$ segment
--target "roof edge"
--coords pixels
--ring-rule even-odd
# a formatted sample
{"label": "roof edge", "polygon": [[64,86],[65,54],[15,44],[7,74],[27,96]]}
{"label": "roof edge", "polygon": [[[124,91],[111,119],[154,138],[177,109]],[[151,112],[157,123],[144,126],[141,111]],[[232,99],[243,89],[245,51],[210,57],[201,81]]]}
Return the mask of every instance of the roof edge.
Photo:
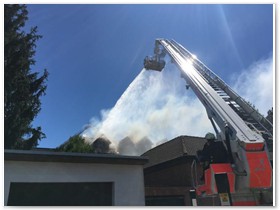
{"label": "roof edge", "polygon": [[26,150],[22,150],[4,149],[4,161],[20,161],[43,162],[53,162],[88,163],[112,164],[136,165],[143,165],[148,162],[149,159],[147,157],[135,156],[127,156],[111,154],[103,154],[81,153],[64,152],[42,151]]}
{"label": "roof edge", "polygon": [[145,154],[151,151],[159,148],[160,147],[164,146],[164,145],[169,143],[170,141],[180,138],[188,137],[202,139],[206,139],[203,137],[193,136],[185,135],[181,135],[179,136],[178,136],[161,144],[154,147],[142,154],[141,155],[141,156],[145,156]]}

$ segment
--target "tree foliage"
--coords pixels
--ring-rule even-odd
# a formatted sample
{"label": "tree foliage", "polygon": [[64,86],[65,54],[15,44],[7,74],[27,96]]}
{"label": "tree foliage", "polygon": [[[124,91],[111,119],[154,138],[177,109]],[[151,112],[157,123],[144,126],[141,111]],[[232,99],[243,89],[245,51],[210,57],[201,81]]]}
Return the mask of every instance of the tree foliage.
{"label": "tree foliage", "polygon": [[42,131],[40,126],[35,128],[32,125],[33,120],[38,114],[41,109],[40,97],[45,94],[46,88],[45,80],[46,81],[49,74],[45,69],[43,75],[39,77],[38,72],[31,72],[31,66],[35,64],[34,56],[35,56],[36,41],[42,37],[37,34],[37,27],[32,27],[29,32],[25,32],[23,29],[28,18],[28,12],[25,5],[11,4],[5,4],[4,7],[4,139],[4,148],[29,149],[38,146],[38,141],[45,137],[45,135]]}
{"label": "tree foliage", "polygon": [[89,143],[85,142],[85,140],[78,134],[75,135],[71,137],[64,143],[55,149],[57,150],[55,151],[72,152],[89,153],[93,153],[94,151],[92,147]]}

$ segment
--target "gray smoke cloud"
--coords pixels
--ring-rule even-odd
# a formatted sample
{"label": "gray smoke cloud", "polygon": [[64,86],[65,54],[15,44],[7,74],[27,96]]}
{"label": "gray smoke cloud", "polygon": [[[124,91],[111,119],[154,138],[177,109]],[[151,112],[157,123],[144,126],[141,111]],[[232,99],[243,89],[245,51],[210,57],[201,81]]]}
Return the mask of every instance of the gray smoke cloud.
{"label": "gray smoke cloud", "polygon": [[[82,135],[87,139],[96,139],[101,136],[106,136],[112,142],[111,146],[116,148],[120,154],[127,154],[138,155],[163,142],[181,135],[203,136],[208,132],[214,132],[210,122],[209,121],[204,107],[196,97],[191,89],[186,90],[185,85],[185,80],[180,77],[180,73],[176,67],[168,62],[165,68],[162,72],[151,71],[147,71],[143,69],[123,94],[112,109],[108,110],[102,110],[101,114],[102,116],[101,120],[92,117],[90,124]],[[125,139],[126,144],[122,143]]]}

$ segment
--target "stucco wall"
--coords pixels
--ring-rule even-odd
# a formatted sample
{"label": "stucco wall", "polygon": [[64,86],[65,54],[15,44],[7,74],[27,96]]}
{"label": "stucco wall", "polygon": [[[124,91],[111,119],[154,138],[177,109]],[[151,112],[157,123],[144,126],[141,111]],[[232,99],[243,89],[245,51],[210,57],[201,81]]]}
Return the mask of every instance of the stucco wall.
{"label": "stucco wall", "polygon": [[143,165],[128,165],[106,164],[74,163],[52,162],[42,162],[20,161],[5,161],[4,166],[4,199],[5,205],[7,205],[10,183],[11,182],[114,182],[113,197],[113,205],[120,206],[145,206],[144,191]]}

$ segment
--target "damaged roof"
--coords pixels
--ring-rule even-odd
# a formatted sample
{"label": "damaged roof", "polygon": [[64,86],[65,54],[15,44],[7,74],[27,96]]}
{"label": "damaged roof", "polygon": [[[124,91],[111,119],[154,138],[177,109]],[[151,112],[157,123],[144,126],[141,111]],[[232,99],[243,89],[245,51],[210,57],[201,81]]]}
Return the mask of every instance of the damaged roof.
{"label": "damaged roof", "polygon": [[196,156],[196,151],[201,150],[206,142],[206,139],[201,137],[185,136],[180,136],[175,138],[156,147],[155,147],[141,155],[141,156],[150,158],[149,159],[149,163],[145,164],[145,168],[165,162],[180,157],[184,156],[188,156],[192,157]]}

